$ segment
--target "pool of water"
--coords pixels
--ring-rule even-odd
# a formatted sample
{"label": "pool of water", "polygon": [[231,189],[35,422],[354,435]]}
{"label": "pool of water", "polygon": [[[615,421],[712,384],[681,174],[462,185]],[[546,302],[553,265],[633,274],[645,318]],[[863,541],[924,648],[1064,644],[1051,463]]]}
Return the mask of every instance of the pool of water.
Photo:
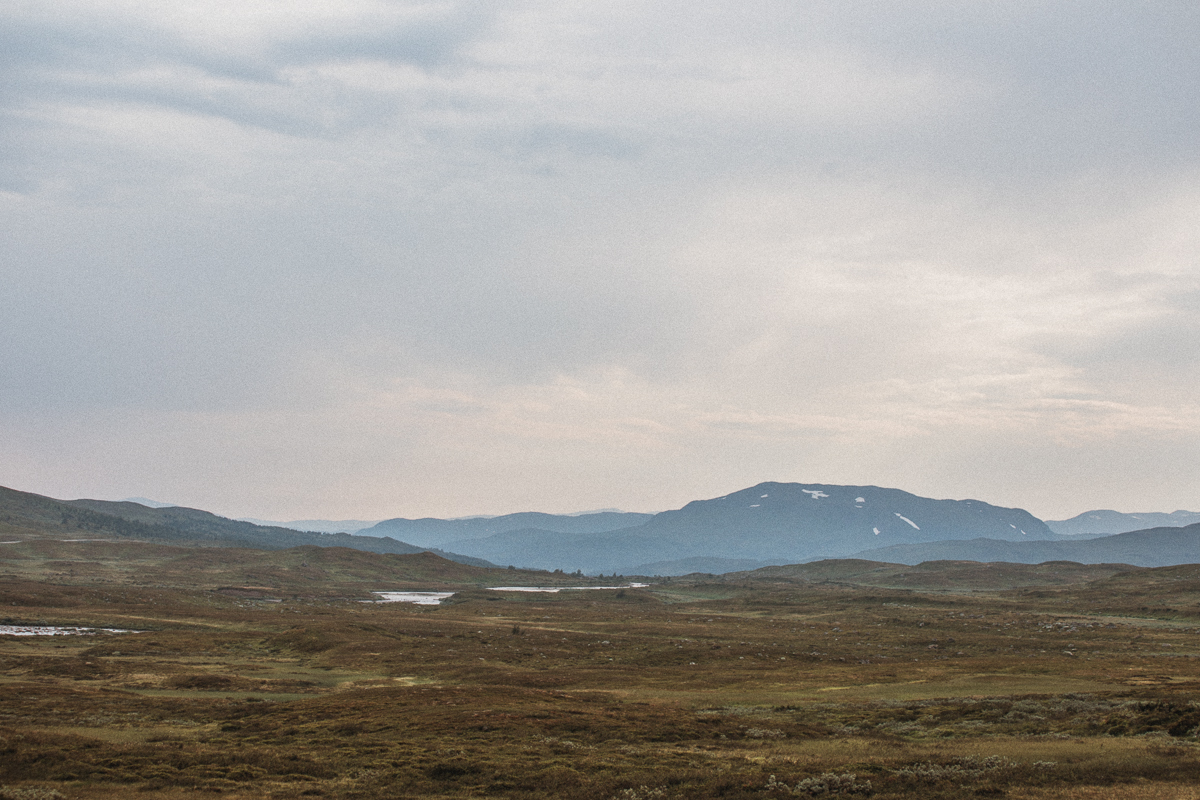
{"label": "pool of water", "polygon": [[[371,592],[380,599],[371,602],[400,602],[424,605],[437,605],[447,598],[453,596],[455,592],[407,591],[401,592]],[[548,587],[512,586],[486,587],[491,591],[556,593],[564,591],[607,589],[612,590],[628,588],[643,588],[651,585],[643,583],[631,583],[619,586],[570,586]]]}
{"label": "pool of water", "polygon": [[492,591],[527,592],[536,592],[557,593],[563,591],[596,590],[613,590],[629,588],[644,588],[650,585],[643,583],[630,583],[619,586],[574,586],[552,587],[531,587],[511,586],[487,587]]}
{"label": "pool of water", "polygon": [[0,625],[0,635],[29,636],[91,635],[102,633],[136,633],[132,630],[80,627],[49,626],[29,625]]}
{"label": "pool of water", "polygon": [[447,598],[453,596],[454,592],[372,592],[381,599],[374,602],[402,602],[423,605],[437,605]]}

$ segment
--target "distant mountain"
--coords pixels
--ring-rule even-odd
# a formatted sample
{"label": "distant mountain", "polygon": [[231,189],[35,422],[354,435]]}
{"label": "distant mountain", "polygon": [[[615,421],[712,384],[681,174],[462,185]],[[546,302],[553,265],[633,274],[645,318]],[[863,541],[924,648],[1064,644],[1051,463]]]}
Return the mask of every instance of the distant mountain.
{"label": "distant mountain", "polygon": [[176,506],[176,504],[162,502],[140,497],[133,498],[126,498],[124,502],[133,502],[151,508],[164,508]]}
{"label": "distant mountain", "polygon": [[1046,525],[1056,533],[1064,535],[1103,534],[1115,534],[1158,527],[1183,527],[1200,522],[1200,512],[1194,512],[1179,510],[1169,513],[1153,512],[1132,514],[1108,510],[1092,510],[1063,521],[1046,521]]}
{"label": "distant mountain", "polygon": [[1155,567],[1200,563],[1200,523],[1182,527],[1162,527],[1080,540],[1036,541],[1014,542],[983,538],[967,540],[898,545],[861,551],[854,556],[859,558],[913,565],[928,561],[950,560],[1036,564],[1048,561],[1069,561],[1087,564],[1122,563],[1142,567]]}
{"label": "distant mountain", "polygon": [[390,536],[422,546],[446,546],[453,542],[480,539],[494,535],[525,529],[559,533],[602,533],[635,527],[649,520],[654,515],[632,512],[603,511],[572,515],[558,515],[536,512],[523,512],[494,517],[481,517],[454,519],[421,518],[416,520],[400,518],[385,520],[373,526],[359,531],[360,535],[379,536]]}
{"label": "distant mountain", "polygon": [[932,500],[894,489],[820,484],[766,483],[718,498],[692,502],[681,509],[656,514],[640,525],[607,532],[552,531],[539,527],[512,529],[481,538],[451,540],[446,543],[456,551],[498,563],[534,568],[641,574],[660,563],[697,558],[776,564],[845,556],[885,543],[902,544],[984,537],[1007,540],[1058,539],[1041,521],[1023,510],[997,507],[978,500]]}
{"label": "distant mountain", "polygon": [[357,520],[313,520],[275,521],[252,518],[239,518],[235,521],[247,522],[261,526],[283,528],[296,531],[327,533],[341,533],[356,534],[377,524],[378,520],[373,521]]}
{"label": "distant mountain", "polygon": [[[388,538],[352,536],[345,534],[304,533],[282,528],[268,527],[227,519],[201,510],[178,507],[150,508],[139,503],[90,500],[63,501],[0,487],[0,539],[59,538],[132,539],[188,546],[245,547],[264,549],[283,549],[304,545],[339,546],[379,553],[409,554],[431,550]],[[436,554],[451,560],[482,567],[496,566],[480,559],[433,549]]]}
{"label": "distant mountain", "polygon": [[677,560],[652,562],[635,566],[624,572],[632,575],[649,576],[679,576],[700,573],[718,575],[736,572],[748,572],[768,565],[764,561],[745,559],[737,559],[706,557],[693,557]]}

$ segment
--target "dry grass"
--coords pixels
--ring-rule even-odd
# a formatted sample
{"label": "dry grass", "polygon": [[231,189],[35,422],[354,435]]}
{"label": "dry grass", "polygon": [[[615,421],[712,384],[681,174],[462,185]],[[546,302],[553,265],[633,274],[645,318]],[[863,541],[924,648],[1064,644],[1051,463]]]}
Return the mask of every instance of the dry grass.
{"label": "dry grass", "polygon": [[89,798],[136,792],[138,797],[327,798],[464,797],[668,799],[821,797],[932,798],[1194,798],[1200,773],[1200,661],[1195,623],[1177,611],[1130,616],[1128,608],[1169,608],[1187,601],[1191,572],[1177,570],[1105,577],[1103,584],[963,594],[804,582],[675,581],[654,589],[508,596],[468,588],[447,606],[429,608],[336,601],[318,591],[298,592],[278,603],[175,585],[97,584],[93,574],[0,584],[0,608],[11,621],[135,628],[145,633],[82,638],[0,639],[0,799]]}

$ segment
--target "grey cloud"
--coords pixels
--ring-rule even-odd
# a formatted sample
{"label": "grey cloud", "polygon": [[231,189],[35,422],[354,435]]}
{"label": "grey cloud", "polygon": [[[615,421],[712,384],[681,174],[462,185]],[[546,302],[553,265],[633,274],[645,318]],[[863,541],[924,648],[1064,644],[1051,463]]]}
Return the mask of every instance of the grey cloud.
{"label": "grey cloud", "polygon": [[270,49],[273,61],[280,64],[294,65],[344,60],[375,60],[411,64],[430,70],[462,63],[464,48],[488,31],[495,16],[495,10],[487,3],[459,3],[434,9],[414,19],[399,21],[392,19],[364,19],[349,29],[319,31],[278,41]]}
{"label": "grey cloud", "polygon": [[[144,17],[27,22],[9,9],[0,27],[6,74],[0,132],[0,340],[0,426],[19,416],[77,432],[109,412],[124,421],[90,439],[93,457],[126,436],[142,442],[150,476],[162,457],[137,431],[145,417],[204,447],[211,464],[240,459],[270,473],[270,437],[286,437],[290,454],[335,452],[350,485],[366,478],[367,462],[451,476],[467,469],[500,498],[512,464],[559,473],[574,457],[567,443],[589,441],[587,484],[629,490],[612,475],[638,473],[647,483],[780,478],[807,458],[805,479],[903,483],[909,463],[920,463],[945,488],[993,450],[1002,469],[979,480],[1016,492],[1024,454],[1056,467],[1068,460],[1018,440],[1077,436],[1089,417],[1053,402],[1082,398],[1126,403],[1112,427],[1133,448],[1127,427],[1140,411],[1164,432],[1188,424],[1196,342],[1193,219],[1196,167],[1196,11],[1184,4],[1057,8],[1040,4],[699,2],[624,8],[553,4],[453,5],[410,17],[374,14],[235,40],[186,36]],[[658,454],[636,465],[604,443],[616,429]],[[380,515],[416,512],[380,503],[390,486],[372,476]],[[55,467],[30,443],[22,463]],[[221,418],[210,438],[193,417]],[[579,507],[622,503],[602,492]],[[118,496],[154,494],[154,487],[128,486]],[[317,488],[321,470],[296,480]]]}
{"label": "grey cloud", "polygon": [[[5,105],[17,109],[53,100],[97,105],[109,102],[141,103],[200,115],[213,116],[294,136],[329,136],[384,122],[396,112],[397,102],[378,93],[347,92],[345,87],[298,86],[284,74],[288,69],[332,61],[375,60],[412,64],[424,69],[443,68],[458,59],[462,48],[487,29],[491,15],[485,7],[455,8],[405,21],[390,19],[360,21],[353,29],[327,28],[277,39],[254,52],[241,47],[227,49],[185,38],[181,34],[134,19],[99,15],[93,18],[25,19],[11,10],[0,29],[0,62],[10,78],[1,96]],[[150,79],[138,70],[160,71]],[[205,80],[215,79],[221,82],[215,87]]]}

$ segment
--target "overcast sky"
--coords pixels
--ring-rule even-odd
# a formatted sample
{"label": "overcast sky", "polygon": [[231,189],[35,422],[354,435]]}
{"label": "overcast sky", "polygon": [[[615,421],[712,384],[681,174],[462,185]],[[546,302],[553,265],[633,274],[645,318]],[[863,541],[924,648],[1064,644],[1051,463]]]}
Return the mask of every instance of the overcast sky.
{"label": "overcast sky", "polygon": [[144,496],[236,516],[288,519],[667,509],[769,480],[892,486],[928,496],[979,499],[1057,520],[1094,507],[1131,511],[1200,510],[1200,10],[1193,0],[1142,2],[907,1],[417,2],[378,0],[6,0],[0,17],[0,485],[62,498]]}

